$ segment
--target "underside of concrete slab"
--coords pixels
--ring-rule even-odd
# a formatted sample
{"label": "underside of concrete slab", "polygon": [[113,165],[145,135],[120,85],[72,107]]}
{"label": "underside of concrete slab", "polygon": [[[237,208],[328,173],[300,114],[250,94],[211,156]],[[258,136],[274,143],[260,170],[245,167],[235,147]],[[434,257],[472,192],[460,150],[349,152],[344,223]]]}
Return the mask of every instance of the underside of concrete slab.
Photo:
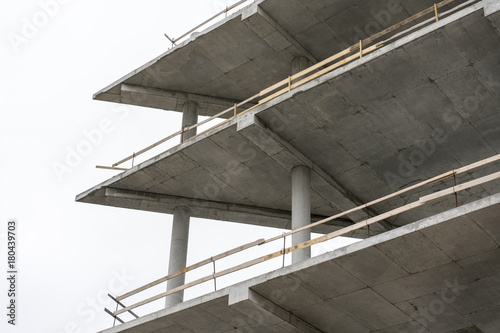
{"label": "underside of concrete slab", "polygon": [[374,332],[380,333],[399,332],[461,332],[496,333],[500,324],[500,259],[500,193],[362,241],[289,267],[283,268],[238,284],[104,331],[108,333],[191,332]]}
{"label": "underside of concrete slab", "polygon": [[[193,203],[192,216],[285,228],[291,228],[291,169],[297,165],[307,165],[311,170],[311,211],[313,221],[344,211],[439,174],[500,153],[500,56],[500,34],[494,23],[500,19],[500,12],[484,17],[483,2],[479,1],[454,14],[405,36],[350,64],[320,77],[194,138],[183,143],[79,195],[77,201],[120,207],[170,213],[177,203]],[[455,200],[450,200],[390,219],[372,229],[372,235],[423,218],[455,206]],[[458,195],[458,203],[463,204],[500,191],[499,182],[465,191]],[[385,211],[429,193],[432,189],[400,196],[389,202],[375,206],[370,214]],[[314,231],[327,232],[368,217],[366,212],[357,212]],[[484,170],[459,176],[458,182],[480,177]],[[227,24],[232,27],[233,18],[206,33],[207,37]],[[192,47],[199,36],[179,49]],[[366,237],[366,231],[358,231],[354,237]],[[262,80],[258,89],[264,88],[268,81]],[[274,3],[264,1],[258,5]],[[199,95],[205,92],[194,89]]]}
{"label": "underside of concrete slab", "polygon": [[[364,204],[443,173],[500,154],[500,12],[497,0],[456,0],[440,8],[431,1],[383,0],[358,1],[332,0],[258,0],[170,50],[96,94],[94,99],[178,111],[192,111],[181,126],[191,125],[197,115],[212,116],[243,101],[247,104],[223,116],[231,119],[193,137],[195,130],[185,132],[180,144],[78,195],[76,201],[110,206],[171,214],[187,206],[188,216],[290,229],[361,206],[365,208],[313,228],[314,232],[329,233],[446,188],[490,174],[500,168],[500,161],[394,197],[367,208]],[[369,239],[315,258],[302,257],[292,265],[185,303],[170,302],[168,308],[106,331],[113,332],[352,332],[381,333],[404,332],[498,332],[500,313],[500,248],[500,181],[492,181],[412,210],[347,235]],[[405,31],[395,30],[377,40],[377,48],[361,53],[346,65],[320,73],[298,87],[289,75],[313,64],[324,65],[319,62],[356,43],[376,33],[427,8],[430,17],[417,17]],[[287,78],[287,89],[278,97],[256,101],[248,98]]]}
{"label": "underside of concrete slab", "polygon": [[[258,0],[227,18],[199,33],[95,94],[94,99],[120,103],[138,105],[181,112],[185,100],[195,100],[200,106],[200,115],[214,115],[221,110],[247,98],[290,75],[293,59],[299,57],[307,59],[312,63],[326,58],[377,32],[401,21],[434,4],[431,0],[412,1],[402,0],[374,0],[357,2],[348,0],[325,1],[288,0],[284,6],[282,0]],[[466,1],[456,0],[441,10],[448,10]]]}

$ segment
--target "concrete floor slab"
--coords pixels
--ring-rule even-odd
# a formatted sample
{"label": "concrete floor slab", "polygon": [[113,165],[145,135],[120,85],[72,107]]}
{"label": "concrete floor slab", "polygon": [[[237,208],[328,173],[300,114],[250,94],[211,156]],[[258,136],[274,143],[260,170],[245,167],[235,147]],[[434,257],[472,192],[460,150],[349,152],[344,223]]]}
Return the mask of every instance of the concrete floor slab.
{"label": "concrete floor slab", "polygon": [[354,332],[367,333],[371,331],[366,325],[358,321],[342,309],[335,306],[329,302],[325,301],[309,306],[298,309],[293,312],[296,315],[301,318],[307,318],[308,321],[323,332],[332,332],[336,331],[345,332]]}
{"label": "concrete floor slab", "polygon": [[[469,63],[454,43],[445,35],[443,31],[437,31],[428,35],[421,39],[416,43],[404,47],[405,51],[409,54],[415,63],[431,80],[435,80],[464,67],[468,65]],[[441,55],[441,56],[437,58],[433,57],[428,49],[432,49]]]}
{"label": "concrete floor slab", "polygon": [[380,244],[376,246],[382,253],[395,263],[404,269],[407,273],[412,274],[451,262],[451,259],[445,253],[428,238],[424,236],[424,233],[416,232],[407,236],[403,236],[388,242]]}
{"label": "concrete floor slab", "polygon": [[374,287],[374,290],[390,301],[396,303],[424,296],[437,290],[441,290],[446,288],[446,284],[442,277],[443,276],[450,276],[457,279],[457,283],[461,284],[470,282],[472,279],[457,265],[453,263],[449,263],[428,270],[422,271],[404,278],[385,283]]}
{"label": "concrete floor slab", "polygon": [[413,299],[410,301],[397,304],[397,306],[409,316],[424,326],[431,332],[443,332],[441,333],[464,329],[471,326],[471,324],[469,320],[465,318],[452,308],[448,303],[444,301],[437,295],[433,293],[428,295]]}
{"label": "concrete floor slab", "polygon": [[329,300],[329,302],[342,309],[357,319],[358,322],[362,322],[372,329],[380,329],[397,325],[408,322],[411,319],[399,309],[368,287],[361,290]]}
{"label": "concrete floor slab", "polygon": [[[376,248],[370,248],[347,255],[337,260],[337,263],[348,272],[367,285],[377,285],[403,277],[408,275],[400,266],[396,264]],[[364,265],[359,265],[360,261],[364,262],[367,257],[372,259]]]}
{"label": "concrete floor slab", "polygon": [[[474,220],[487,220],[490,215],[500,213],[500,194],[497,194],[339,249],[307,260],[295,265],[279,269],[218,291],[154,313],[104,331],[108,333],[127,332],[153,333],[158,331],[165,332],[254,332],[330,332],[338,330],[345,332],[447,332],[494,332],[498,327],[498,305],[500,301],[498,252],[500,248],[476,250],[476,244],[468,239],[448,238],[447,243],[474,250],[465,251],[475,255],[455,262],[435,262],[433,268],[413,266],[414,272],[401,276],[392,274],[382,285],[375,277],[362,282],[342,268],[346,260],[350,262],[350,270],[359,272],[365,269],[365,276],[384,274],[379,271],[372,273],[374,257],[383,255],[379,249],[396,254],[402,243],[412,239],[420,239],[431,231],[447,229],[451,234],[457,234],[461,229],[479,225]],[[419,255],[422,261],[434,259],[435,251],[423,251],[417,246],[409,246],[403,256],[409,260]],[[405,265],[402,259],[393,262],[401,271]],[[350,260],[357,255],[358,260]],[[434,243],[434,246],[445,247]]]}
{"label": "concrete floor slab", "polygon": [[[196,137],[78,196],[79,201],[130,207],[116,198],[107,199],[102,189],[111,188],[215,202],[227,205],[244,205],[265,211],[278,210],[286,213],[278,223],[275,214],[261,224],[272,226],[289,225],[285,217],[290,211],[290,169],[298,163],[313,165],[313,214],[319,217],[332,215],[446,171],[471,163],[500,152],[497,130],[500,126],[497,109],[500,101],[496,83],[488,78],[489,73],[496,73],[495,47],[487,48],[485,43],[478,44],[473,55],[477,61],[472,67],[463,55],[472,52],[467,43],[468,39],[480,40],[483,33],[492,38],[500,38],[500,34],[482,14],[480,3],[439,22],[436,26],[429,26],[352,63],[345,67],[323,76]],[[398,226],[453,207],[450,199],[388,221]],[[460,204],[498,192],[500,186],[497,182],[459,194]],[[173,51],[188,56],[191,43]],[[219,211],[218,218],[239,215],[237,212]],[[256,223],[246,214],[237,216],[235,220]],[[391,209],[391,203],[375,208],[381,211]],[[227,26],[235,25],[238,19],[228,17]],[[354,222],[364,217],[359,215],[348,216]],[[460,31],[465,31],[463,43],[459,42]],[[420,192],[412,196],[413,201],[426,192]],[[410,197],[403,196],[394,200],[408,201]],[[436,54],[419,56],[425,50]],[[481,22],[477,28],[470,25],[474,21]],[[213,218],[214,213],[197,216]],[[230,31],[220,31],[227,39]],[[237,35],[246,28],[238,26]],[[159,206],[156,201],[145,207]],[[214,28],[214,34],[225,24]],[[391,81],[391,76],[396,76],[398,81]],[[401,68],[413,69],[404,73]],[[142,205],[133,203],[135,208]],[[268,9],[273,10],[274,3]]]}
{"label": "concrete floor slab", "polygon": [[[480,312],[468,315],[468,319],[475,324],[476,327],[482,331],[480,332],[489,333],[493,333],[497,332],[500,325],[500,306],[496,306],[487,310]],[[497,319],[491,319],[495,317]]]}
{"label": "concrete floor slab", "polygon": [[500,254],[500,249],[494,249],[494,250],[486,252],[480,255],[475,256],[465,259],[457,261],[457,262],[467,274],[477,280],[480,279],[487,278],[500,275],[500,264],[498,261],[498,257]]}
{"label": "concrete floor slab", "polygon": [[[260,90],[259,83],[263,82],[270,85],[289,75],[289,65],[295,56],[305,56],[313,60],[323,59],[379,31],[407,18],[415,13],[433,5],[429,0],[416,3],[404,0],[390,1],[380,0],[357,4],[347,1],[325,2],[305,2],[297,0],[290,0],[285,7],[279,0],[268,0],[255,2],[199,33],[193,35],[187,40],[102,90],[95,95],[95,99],[173,110],[182,111],[182,95],[166,98],[141,98],[139,93],[132,98],[120,89],[122,84],[141,86],[179,93],[194,93],[208,98],[200,98],[200,115],[213,115],[217,112],[214,106],[223,104],[230,106],[230,100],[238,99],[242,100]],[[249,75],[239,75],[245,69],[259,75],[260,81]],[[457,0],[452,4],[444,7],[444,11],[465,1]]]}
{"label": "concrete floor slab", "polygon": [[320,295],[323,299],[328,299],[347,294],[356,290],[359,290],[365,287],[365,284],[340,266],[340,265],[330,261],[321,264],[313,269],[310,269],[304,272],[297,272],[296,276],[301,279],[303,283],[307,285],[309,289],[311,289],[313,294]]}
{"label": "concrete floor slab", "polygon": [[302,281],[294,275],[280,277],[275,279],[269,280],[264,284],[254,286],[252,289],[260,295],[271,296],[269,299],[286,310],[289,311],[308,305],[317,303],[321,301],[321,297],[312,292],[307,288],[303,288]]}
{"label": "concrete floor slab", "polygon": [[[391,145],[399,150],[406,149],[406,148],[415,144],[415,142],[420,142],[428,139],[428,135],[423,126],[416,122],[415,118],[409,114],[407,110],[401,106],[395,98],[391,98],[385,102],[362,113],[362,114],[378,131],[383,132],[384,137],[389,140]],[[393,156],[395,155],[392,154],[386,158]]]}
{"label": "concrete floor slab", "polygon": [[[407,35],[362,58],[318,78],[136,166],[77,196],[77,201],[170,214],[177,205],[189,205],[192,216],[290,229],[291,168],[298,163],[311,167],[312,205],[313,221],[382,196],[403,187],[500,152],[499,82],[500,16],[489,0],[484,0]],[[382,234],[383,228],[372,230],[374,237],[155,313],[105,332],[315,332],[319,331],[386,332],[497,332],[499,314],[499,244],[500,184],[496,182],[459,193],[457,209],[453,196],[389,220],[398,228]],[[295,56],[304,56],[314,63],[433,4],[429,1],[372,1],[355,3],[351,1],[302,1],[260,0],[198,34],[96,94],[95,99],[181,111],[185,100],[197,100],[201,115],[212,115],[290,75],[291,61]],[[424,189],[376,206],[374,211],[385,211],[436,190]],[[312,230],[327,233],[366,217],[363,212]],[[457,177],[460,182],[480,177],[485,169]],[[450,187],[450,181],[437,184],[437,188]],[[366,229],[353,235],[367,238]],[[497,171],[499,162],[487,169]]]}
{"label": "concrete floor slab", "polygon": [[[492,250],[498,247],[498,244],[491,239],[480,227],[472,223],[465,218],[457,219],[452,223],[456,223],[456,227],[444,226],[438,227],[423,231],[423,234],[429,239],[447,255],[452,259],[456,261],[462,259],[487,251]],[[471,242],[471,246],[467,247],[466,249],[456,245],[465,241]]]}
{"label": "concrete floor slab", "polygon": [[431,332],[417,322],[413,321],[412,322],[394,326],[392,327],[375,331],[378,333],[426,333]]}

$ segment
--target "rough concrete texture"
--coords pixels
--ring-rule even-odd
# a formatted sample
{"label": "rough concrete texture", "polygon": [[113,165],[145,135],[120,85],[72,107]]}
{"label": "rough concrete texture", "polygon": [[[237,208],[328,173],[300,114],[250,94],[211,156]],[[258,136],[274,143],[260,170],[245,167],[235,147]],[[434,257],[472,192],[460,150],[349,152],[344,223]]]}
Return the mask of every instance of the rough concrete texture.
{"label": "rough concrete texture", "polygon": [[[434,1],[382,0],[359,1],[343,0],[330,1],[322,0],[309,1],[299,0],[287,0],[285,6],[282,0],[261,0],[249,3],[247,7],[199,33],[95,94],[95,99],[120,103],[138,105],[181,112],[184,101],[195,100],[200,106],[199,115],[213,115],[237,102],[243,101],[263,89],[289,76],[293,58],[303,57],[312,62],[324,59],[379,31],[399,22],[424,9],[433,6]],[[453,5],[445,6],[444,11],[466,0],[456,0]]]}
{"label": "rough concrete texture", "polygon": [[[78,196],[77,201],[168,213],[179,204],[191,206],[193,216],[214,219],[286,228],[290,228],[291,196],[291,169],[296,165],[307,165],[311,170],[311,204],[312,220],[335,214],[450,170],[500,153],[500,56],[500,34],[493,23],[499,20],[500,12],[484,17],[481,1],[435,23],[418,30],[344,67],[329,73],[192,139],[105,182]],[[454,198],[450,198],[401,215],[388,221],[396,227],[456,206]],[[460,192],[457,203],[462,204],[498,192],[500,187],[497,182]],[[383,212],[436,190],[436,187],[396,198],[374,208],[374,212]],[[333,226],[323,226],[312,231],[327,232],[365,218],[366,212],[349,214],[347,220],[335,221]],[[457,177],[458,183],[478,177],[484,171],[480,170]],[[232,27],[237,18],[230,18],[226,23],[216,26],[207,36],[214,34],[226,24]],[[453,186],[453,180],[438,183],[438,188]],[[260,3],[270,13],[273,1]],[[252,75],[242,74],[241,79],[259,75],[252,66]],[[285,30],[294,36],[300,33],[285,25]],[[374,226],[372,233],[382,232],[384,227]],[[365,237],[367,231],[359,231],[352,236]],[[177,51],[194,46],[189,42]],[[268,84],[262,81],[259,90]]]}
{"label": "rough concrete texture", "polygon": [[[179,206],[190,206],[191,216],[285,228],[291,228],[291,169],[298,164],[310,168],[312,221],[343,211],[447,171],[500,153],[500,17],[496,1],[479,1],[438,22],[422,27],[366,56],[310,82],[171,149],[77,196],[77,201],[119,207],[169,213]],[[385,221],[401,227],[382,234],[387,224],[371,231],[378,235],[361,242],[169,308],[106,331],[113,332],[431,332],[497,332],[500,325],[499,257],[500,229],[497,222],[500,211],[499,181],[460,192],[456,209],[453,196]],[[290,75],[294,59],[301,57],[313,63],[323,59],[365,37],[433,5],[433,0],[413,1],[286,0],[259,0],[173,49],[95,95],[96,99],[180,111],[187,100],[196,101],[200,115],[212,115]],[[451,179],[375,206],[372,213],[386,211],[453,184]],[[363,211],[312,230],[326,233],[367,217]],[[498,170],[498,163],[457,177],[458,184]],[[349,235],[366,238],[366,230]]]}
{"label": "rough concrete texture", "polygon": [[104,331],[105,333],[192,332],[369,332],[376,333],[426,332],[455,333],[460,332],[497,333],[500,326],[500,261],[498,257],[500,253],[500,193],[410,224],[360,242],[258,277]]}
{"label": "rough concrete texture", "polygon": [[[170,246],[169,257],[168,274],[172,274],[186,267],[189,237],[190,215],[190,211],[189,207],[182,206],[174,209]],[[184,290],[183,291],[167,296],[165,300],[165,306],[168,307],[183,301]],[[167,281],[167,290],[171,290],[185,284],[185,275],[181,275]]]}
{"label": "rough concrete texture", "polygon": [[[302,165],[298,165],[293,167],[291,171],[292,177],[292,220],[291,218],[292,229],[296,229],[308,226],[311,222],[310,215],[311,217],[310,188],[310,169],[306,166]],[[311,239],[311,230],[308,229],[292,235],[292,246],[298,245]],[[311,248],[310,247],[294,252],[292,255],[292,264],[298,263],[311,257]]]}

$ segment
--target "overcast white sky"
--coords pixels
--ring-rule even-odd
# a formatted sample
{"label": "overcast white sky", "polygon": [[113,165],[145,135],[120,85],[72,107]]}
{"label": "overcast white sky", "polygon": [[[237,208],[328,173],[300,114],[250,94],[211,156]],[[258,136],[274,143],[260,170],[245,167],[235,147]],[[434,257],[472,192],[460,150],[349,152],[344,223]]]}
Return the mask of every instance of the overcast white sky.
{"label": "overcast white sky", "polygon": [[[8,219],[18,219],[18,264],[19,268],[17,326],[7,325],[5,306],[1,313],[0,332],[96,332],[112,326],[112,319],[101,309],[114,306],[104,295],[109,292],[120,294],[165,275],[168,267],[168,252],[172,217],[168,215],[75,203],[76,195],[113,176],[117,172],[95,169],[95,164],[108,165],[179,129],[181,115],[171,112],[111,104],[92,100],[94,93],[162,53],[170,46],[163,33],[176,37],[236,1],[232,0],[146,1],[109,0],[105,1],[28,0],[5,2],[0,15],[1,37],[1,57],[0,104],[2,119],[0,123],[0,265],[6,275],[6,235]],[[196,219],[192,219],[191,226],[188,265],[246,242],[279,234],[282,230]],[[86,134],[98,128],[103,121],[111,124],[102,139],[91,144],[86,156],[68,163],[69,154],[88,141]],[[255,270],[243,271],[238,275],[218,281],[220,288],[263,271],[280,268],[279,259]],[[210,283],[186,292],[187,299],[210,291],[214,286]],[[7,303],[7,281],[3,277],[0,284],[1,305]],[[142,315],[160,308],[163,301],[135,311]],[[210,268],[195,275],[188,275],[188,280],[210,273]],[[54,170],[66,164],[64,172]],[[163,284],[156,292],[163,291]]]}

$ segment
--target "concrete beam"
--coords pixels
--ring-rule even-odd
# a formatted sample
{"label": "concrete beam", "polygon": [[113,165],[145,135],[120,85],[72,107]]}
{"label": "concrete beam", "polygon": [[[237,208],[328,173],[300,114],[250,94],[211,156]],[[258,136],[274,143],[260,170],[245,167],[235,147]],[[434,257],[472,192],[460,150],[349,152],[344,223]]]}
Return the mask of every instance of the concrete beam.
{"label": "concrete beam", "polygon": [[[113,101],[128,104],[181,112],[183,112],[184,104],[189,101],[197,103],[199,107],[198,115],[209,116],[216,114],[234,105],[241,102],[233,99],[203,95],[199,94],[182,92],[127,84],[120,84],[120,95],[116,97]],[[229,111],[228,114],[220,118],[230,118],[233,114]],[[251,107],[256,103],[248,103],[244,107]]]}
{"label": "concrete beam", "polygon": [[323,332],[300,318],[252,290],[248,288],[239,288],[238,295],[229,294],[229,307],[247,316],[254,318],[259,318],[256,328],[263,326],[269,326],[278,325],[287,332],[294,332],[298,331],[306,333],[319,333]]}
{"label": "concrete beam", "polygon": [[[252,30],[261,37],[272,47],[277,51],[284,47],[277,38],[271,38],[272,34],[268,29],[263,28],[263,23],[267,24],[276,32],[290,44],[296,48],[301,54],[303,56],[310,60],[313,64],[318,62],[316,58],[308,51],[267,13],[256,3],[244,9],[242,15],[242,21]],[[257,19],[257,17],[262,19]]]}
{"label": "concrete beam", "polygon": [[[173,214],[175,207],[185,206],[190,208],[192,217],[203,218],[224,221],[241,223],[271,227],[277,227],[285,229],[291,229],[291,212],[287,211],[262,207],[256,207],[198,199],[187,198],[169,195],[112,188],[105,188],[103,192],[104,198],[104,204],[118,207],[136,209],[169,214]],[[352,221],[338,219],[313,228],[312,231],[318,233],[329,233],[344,227],[352,225]],[[365,230],[360,230],[350,236],[358,238],[366,238],[367,234]],[[311,217],[312,222],[318,221],[327,217],[313,214]],[[381,232],[372,230],[372,236]]]}
{"label": "concrete beam", "polygon": [[[274,159],[278,163],[291,172],[292,168],[297,165],[305,165],[311,169],[311,188],[337,207],[340,211],[345,211],[364,204],[364,203],[345,187],[299,151],[292,145],[270,129],[252,113],[247,116],[241,118],[237,125],[238,131],[248,139]],[[347,215],[354,221],[358,221],[366,219],[366,213],[362,211],[358,211]],[[393,229],[389,223],[384,221],[381,225],[387,230]],[[283,154],[275,153],[283,149],[290,153],[285,158]],[[375,212],[371,211],[372,215],[379,215]],[[317,181],[313,181],[315,177]]]}

